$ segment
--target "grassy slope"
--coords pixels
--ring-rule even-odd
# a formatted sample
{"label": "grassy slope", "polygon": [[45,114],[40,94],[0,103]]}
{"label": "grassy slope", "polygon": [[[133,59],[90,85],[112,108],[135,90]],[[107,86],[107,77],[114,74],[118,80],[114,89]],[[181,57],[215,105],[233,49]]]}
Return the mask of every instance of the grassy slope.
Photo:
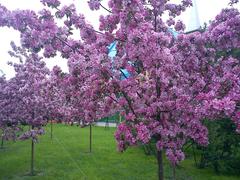
{"label": "grassy slope", "polygon": [[[30,147],[30,142],[28,141],[13,143],[9,142],[6,144],[7,148],[3,150],[0,150],[0,179],[27,179],[32,180],[36,179],[47,180],[55,179],[78,180],[84,179],[89,180],[112,180],[110,179],[119,180],[146,180],[157,179],[157,166],[155,158],[152,156],[145,156],[141,148],[130,148],[124,153],[118,153],[116,150],[116,144],[113,136],[115,128],[107,130],[99,127],[93,127],[93,153],[88,153],[88,145],[89,130],[88,128],[80,129],[81,128],[62,125],[58,125],[54,127],[54,137],[52,141],[48,132],[44,136],[40,138],[40,142],[36,146],[36,167],[39,172],[38,176],[30,177],[25,175],[29,169]],[[216,176],[211,170],[200,170],[195,168],[191,159],[186,159],[177,170],[178,179],[199,180],[235,180],[240,179],[240,177],[236,177]],[[171,170],[166,162],[165,170],[166,177],[170,177]]]}

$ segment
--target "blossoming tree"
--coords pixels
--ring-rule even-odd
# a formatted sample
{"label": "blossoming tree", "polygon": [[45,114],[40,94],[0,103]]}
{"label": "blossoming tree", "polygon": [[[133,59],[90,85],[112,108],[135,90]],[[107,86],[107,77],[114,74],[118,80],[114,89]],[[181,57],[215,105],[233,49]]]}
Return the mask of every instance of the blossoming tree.
{"label": "blossoming tree", "polygon": [[[180,4],[174,4],[166,0],[109,0],[109,8],[104,7],[99,0],[90,0],[89,5],[92,10],[103,8],[110,13],[105,16],[101,16],[99,31],[94,30],[92,26],[86,22],[83,14],[78,14],[74,5],[64,6],[57,0],[40,0],[47,7],[38,14],[29,10],[8,11],[5,7],[0,6],[0,26],[9,26],[21,32],[21,46],[37,53],[43,50],[46,58],[55,56],[58,50],[63,57],[68,59],[69,67],[73,69],[71,75],[74,79],[73,84],[78,91],[83,87],[84,95],[88,97],[83,102],[85,120],[90,122],[108,114],[110,110],[117,112],[121,111],[125,119],[118,127],[115,136],[118,142],[118,147],[122,151],[128,147],[140,144],[146,144],[153,138],[156,142],[159,179],[164,179],[162,154],[164,150],[173,167],[185,158],[182,148],[189,138],[202,145],[208,145],[207,130],[202,123],[203,119],[214,119],[225,116],[232,118],[240,130],[239,113],[239,57],[231,56],[231,52],[239,48],[240,44],[238,32],[240,15],[238,10],[231,7],[222,11],[204,32],[197,32],[189,34],[183,34],[185,25],[176,18],[188,7],[192,5],[191,0],[182,0]],[[114,59],[108,58],[107,46],[115,40],[118,41],[117,45],[118,53]],[[80,30],[80,38],[72,39],[72,29]],[[168,31],[171,26],[181,34],[176,38]],[[127,76],[122,69],[126,69],[131,76],[121,80],[121,76]],[[65,21],[63,26],[57,26],[56,19]],[[84,86],[78,87],[76,82],[83,82]],[[230,5],[239,2],[236,0],[231,0]],[[79,67],[77,74],[75,67]],[[165,14],[168,18],[163,18]]]}
{"label": "blossoming tree", "polygon": [[38,136],[44,133],[43,127],[46,123],[47,119],[45,118],[47,115],[47,103],[45,99],[44,88],[46,87],[47,79],[46,79],[49,72],[44,62],[41,57],[36,54],[27,52],[26,49],[13,45],[13,51],[9,53],[11,56],[18,57],[21,61],[18,63],[9,63],[14,67],[16,74],[13,78],[9,80],[6,91],[10,91],[12,98],[8,99],[10,106],[14,107],[13,112],[8,112],[8,116],[10,116],[10,119],[14,120],[15,122],[22,123],[29,125],[29,129],[24,132],[20,135],[19,139],[23,140],[27,139],[31,139],[31,164],[30,175],[34,175],[34,144],[38,141]]}
{"label": "blossoming tree", "polygon": [[19,129],[17,125],[17,122],[10,117],[9,115],[13,113],[14,109],[13,108],[12,102],[14,102],[14,100],[11,94],[8,90],[7,92],[7,87],[8,83],[4,76],[0,78],[0,119],[1,138],[1,149],[4,148],[4,141],[7,140],[16,140],[16,131],[20,130]]}

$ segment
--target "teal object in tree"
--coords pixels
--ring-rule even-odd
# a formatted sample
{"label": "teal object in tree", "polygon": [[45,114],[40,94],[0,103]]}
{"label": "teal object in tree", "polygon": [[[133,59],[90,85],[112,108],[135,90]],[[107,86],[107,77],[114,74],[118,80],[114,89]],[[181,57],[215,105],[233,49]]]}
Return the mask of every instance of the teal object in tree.
{"label": "teal object in tree", "polygon": [[[117,54],[117,50],[116,45],[117,47],[117,41],[115,41],[109,45],[108,50],[109,48],[108,54],[109,58],[110,56],[114,64],[114,58]],[[128,78],[129,76],[130,78],[130,73],[125,69],[121,69],[121,72],[122,74],[120,79],[123,80]]]}
{"label": "teal object in tree", "polygon": [[108,56],[112,58],[113,61],[113,57],[115,57],[117,53],[117,47],[116,49],[117,41],[114,41],[114,42],[110,44],[108,48],[109,50]]}

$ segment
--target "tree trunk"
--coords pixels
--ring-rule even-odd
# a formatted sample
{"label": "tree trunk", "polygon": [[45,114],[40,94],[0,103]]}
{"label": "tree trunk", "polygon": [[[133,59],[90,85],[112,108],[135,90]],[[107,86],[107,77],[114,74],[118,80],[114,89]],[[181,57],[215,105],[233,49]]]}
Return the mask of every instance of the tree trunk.
{"label": "tree trunk", "polygon": [[[164,180],[164,176],[163,161],[163,151],[161,150],[157,150],[157,154],[158,168],[158,174],[159,180]],[[161,95],[160,78],[158,77],[157,77],[156,84],[156,89],[157,97],[159,98]],[[157,113],[156,117],[159,123],[160,122],[162,125],[161,118],[161,113],[159,108],[157,109]],[[156,18],[156,14],[155,16],[155,32],[156,30],[157,25]]]}
{"label": "tree trunk", "polygon": [[116,127],[118,127],[118,126],[121,122],[121,115],[119,111],[118,120],[116,120]]}
{"label": "tree trunk", "polygon": [[[31,143],[31,162],[30,171],[30,175],[33,176],[34,174],[34,142],[32,138]],[[33,130],[33,127],[32,128]]]}
{"label": "tree trunk", "polygon": [[89,139],[90,137],[89,141],[90,139],[89,143],[90,141],[89,146],[89,150],[91,154],[92,150],[92,125],[90,123],[90,136]]}
{"label": "tree trunk", "polygon": [[176,180],[176,166],[174,165],[172,165],[173,175],[173,180]]}
{"label": "tree trunk", "polygon": [[105,129],[108,128],[109,128],[109,117],[107,117],[107,119],[105,123]]}
{"label": "tree trunk", "polygon": [[192,147],[193,155],[196,168],[198,165],[196,157],[195,149],[193,144],[192,143]]}
{"label": "tree trunk", "polygon": [[53,138],[53,120],[51,120],[51,141]]}
{"label": "tree trunk", "polygon": [[162,150],[158,151],[157,150],[157,155],[158,169],[158,179],[160,180],[164,180],[164,176],[163,163],[163,154]]}
{"label": "tree trunk", "polygon": [[4,143],[4,135],[2,133],[1,142],[1,149],[3,149]]}

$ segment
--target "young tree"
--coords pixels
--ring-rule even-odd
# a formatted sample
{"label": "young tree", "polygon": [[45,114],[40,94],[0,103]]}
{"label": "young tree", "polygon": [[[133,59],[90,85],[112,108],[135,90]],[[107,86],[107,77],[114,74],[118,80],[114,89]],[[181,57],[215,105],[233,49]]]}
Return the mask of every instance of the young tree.
{"label": "young tree", "polygon": [[46,117],[48,121],[50,121],[51,126],[50,133],[51,139],[53,139],[53,121],[54,119],[58,121],[64,121],[64,115],[61,111],[62,107],[64,107],[65,99],[62,98],[65,93],[65,87],[63,83],[64,83],[64,79],[66,76],[62,71],[60,67],[56,66],[51,70],[50,76],[47,77],[47,82],[45,87],[44,88],[44,92],[46,105],[47,109],[46,108],[47,113]]}
{"label": "young tree", "polygon": [[30,175],[34,175],[34,156],[35,148],[34,144],[38,141],[38,136],[44,133],[43,125],[46,125],[47,105],[44,94],[44,89],[46,85],[46,78],[49,73],[49,71],[46,67],[41,57],[36,54],[32,53],[29,54],[24,48],[14,46],[13,51],[14,52],[10,52],[11,55],[17,57],[24,60],[19,63],[11,63],[15,69],[16,73],[15,77],[8,81],[8,90],[10,90],[13,98],[15,101],[10,105],[14,107],[14,112],[8,112],[8,114],[11,118],[17,122],[23,122],[28,125],[29,125],[29,129],[20,135],[19,139],[23,140],[27,139],[31,139],[31,162]]}

